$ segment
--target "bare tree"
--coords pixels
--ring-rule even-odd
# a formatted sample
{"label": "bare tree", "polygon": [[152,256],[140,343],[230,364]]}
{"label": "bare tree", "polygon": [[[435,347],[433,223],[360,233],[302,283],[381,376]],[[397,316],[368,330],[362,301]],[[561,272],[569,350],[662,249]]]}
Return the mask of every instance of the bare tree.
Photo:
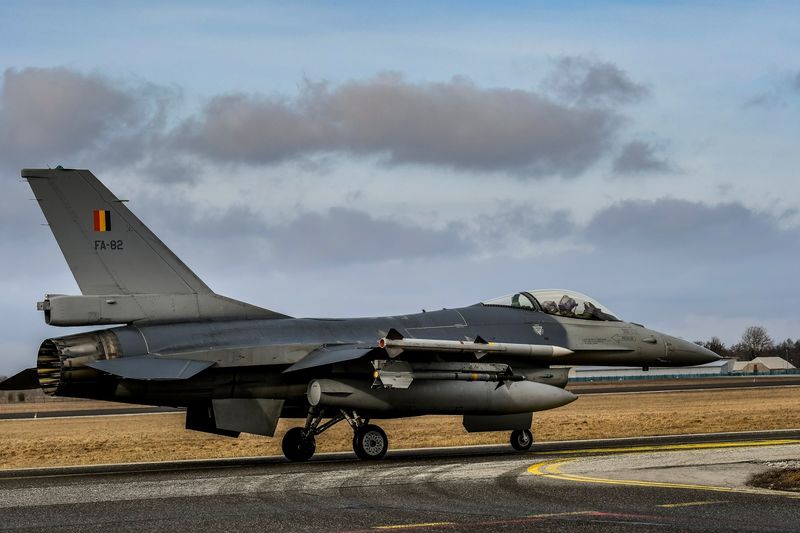
{"label": "bare tree", "polygon": [[714,352],[719,355],[724,356],[729,352],[726,346],[721,340],[718,336],[713,336],[710,340],[703,343],[702,342],[702,346]]}
{"label": "bare tree", "polygon": [[772,339],[768,334],[766,329],[761,326],[750,326],[744,332],[741,339],[741,344],[748,354],[753,357],[757,357],[764,352],[773,349],[774,343]]}

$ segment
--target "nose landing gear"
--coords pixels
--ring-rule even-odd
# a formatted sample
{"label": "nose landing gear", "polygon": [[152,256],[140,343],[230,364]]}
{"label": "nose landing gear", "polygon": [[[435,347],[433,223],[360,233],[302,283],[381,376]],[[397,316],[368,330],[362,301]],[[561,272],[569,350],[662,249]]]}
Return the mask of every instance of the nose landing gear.
{"label": "nose landing gear", "polygon": [[353,430],[353,449],[359,458],[365,460],[376,460],[384,457],[388,449],[388,439],[385,433],[379,426],[369,423],[369,419],[359,417],[355,411],[348,412],[342,409],[330,420],[321,425],[322,413],[317,410],[309,411],[305,426],[292,428],[285,434],[282,443],[282,449],[284,454],[290,461],[297,462],[307,461],[312,457],[316,449],[316,436],[345,419]]}
{"label": "nose landing gear", "polygon": [[512,431],[510,441],[513,448],[518,451],[526,451],[530,449],[533,443],[533,437],[531,431],[527,429],[523,430],[516,430]]}

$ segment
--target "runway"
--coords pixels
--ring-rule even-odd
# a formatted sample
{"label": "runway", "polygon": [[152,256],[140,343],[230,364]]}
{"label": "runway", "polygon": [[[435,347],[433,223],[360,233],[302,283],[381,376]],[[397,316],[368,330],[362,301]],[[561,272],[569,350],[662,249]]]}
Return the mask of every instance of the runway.
{"label": "runway", "polygon": [[324,454],[307,464],[291,464],[275,457],[152,464],[7,471],[0,474],[0,529],[81,531],[202,530],[229,531],[253,530],[286,531],[482,531],[534,529],[544,531],[623,531],[664,530],[797,531],[800,517],[800,494],[749,488],[745,483],[750,474],[773,465],[793,463],[800,453],[800,430],[552,443],[537,444],[530,453],[518,454],[501,445],[391,452],[383,462],[358,462],[351,453]]}

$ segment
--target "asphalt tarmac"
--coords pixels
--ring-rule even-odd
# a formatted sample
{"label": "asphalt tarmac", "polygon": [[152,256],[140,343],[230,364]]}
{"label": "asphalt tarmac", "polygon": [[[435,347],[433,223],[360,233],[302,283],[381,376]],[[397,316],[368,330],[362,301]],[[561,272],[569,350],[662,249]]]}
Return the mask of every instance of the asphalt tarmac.
{"label": "asphalt tarmac", "polygon": [[219,531],[468,531],[526,530],[549,531],[797,531],[800,527],[800,494],[749,488],[744,481],[756,469],[790,463],[800,454],[800,430],[535,444],[531,452],[520,454],[502,446],[394,451],[381,462],[360,462],[347,453],[323,454],[306,464],[293,464],[276,457],[6,471],[0,474],[0,529],[78,531],[208,530]]}

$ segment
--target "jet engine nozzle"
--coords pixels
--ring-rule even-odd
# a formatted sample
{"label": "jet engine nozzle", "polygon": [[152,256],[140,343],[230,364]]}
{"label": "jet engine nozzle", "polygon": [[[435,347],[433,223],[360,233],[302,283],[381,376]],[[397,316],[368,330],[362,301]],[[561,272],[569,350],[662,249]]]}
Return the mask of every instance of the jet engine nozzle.
{"label": "jet engine nozzle", "polygon": [[45,393],[51,395],[62,393],[65,387],[78,382],[94,381],[100,376],[100,372],[87,366],[88,364],[98,360],[115,358],[122,354],[118,337],[110,330],[96,332],[78,334],[64,337],[48,339],[42,342],[38,352],[37,361],[37,375],[40,386]]}

